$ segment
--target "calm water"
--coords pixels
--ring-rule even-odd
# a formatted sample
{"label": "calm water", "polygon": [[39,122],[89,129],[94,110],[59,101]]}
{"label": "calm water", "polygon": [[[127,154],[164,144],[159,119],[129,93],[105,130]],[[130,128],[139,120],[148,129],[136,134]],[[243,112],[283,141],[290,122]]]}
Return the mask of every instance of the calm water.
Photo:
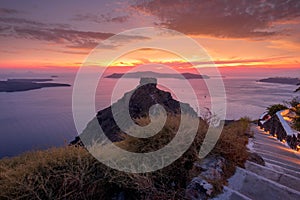
{"label": "calm water", "polygon": [[[0,93],[0,157],[17,155],[25,151],[36,149],[42,149],[54,146],[60,146],[66,144],[74,138],[77,134],[73,120],[72,113],[72,87],[48,88],[23,92],[7,93]],[[272,76],[277,76],[276,72],[271,75],[266,73],[248,73],[246,72],[237,74],[232,72],[223,72],[225,76],[224,81],[227,97],[227,119],[237,119],[246,115],[255,120],[270,105],[276,103],[282,103],[282,101],[290,99],[296,95],[292,92],[297,86],[279,84],[259,83],[255,80]],[[98,89],[96,96],[96,108],[99,110],[110,105],[110,93],[116,80],[110,79],[103,79]],[[203,107],[210,107],[209,94],[205,87],[203,80],[192,80],[191,83],[195,89],[199,104]],[[55,78],[55,82],[68,83],[73,84],[75,74],[67,73],[69,74],[60,74],[58,78]],[[296,70],[284,71],[277,72],[281,76],[300,77],[300,73]],[[40,78],[49,77],[49,75],[41,74],[26,74],[17,76],[23,78]],[[186,94],[186,88],[180,88],[181,85],[179,80],[173,80],[174,85],[182,94]],[[0,79],[12,78],[16,77],[15,73],[7,75],[1,74]],[[139,80],[128,80],[133,86],[137,84]],[[186,95],[184,101],[189,103],[190,97]],[[121,96],[124,94],[120,93],[116,96]]]}

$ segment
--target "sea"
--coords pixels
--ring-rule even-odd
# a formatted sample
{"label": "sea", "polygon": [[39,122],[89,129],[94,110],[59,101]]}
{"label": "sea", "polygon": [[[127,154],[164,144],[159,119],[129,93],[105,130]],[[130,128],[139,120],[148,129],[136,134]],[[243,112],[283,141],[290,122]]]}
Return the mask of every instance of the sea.
{"label": "sea", "polygon": [[[9,78],[51,78],[53,75],[53,82],[62,83],[69,83],[72,87],[61,87],[45,88],[29,91],[6,93],[0,92],[0,158],[15,156],[28,151],[51,148],[66,145],[80,133],[75,127],[72,110],[72,99],[73,87],[76,74],[75,70],[66,72],[57,70],[50,73],[46,70],[42,71],[36,71],[0,70],[0,80],[5,80]],[[252,119],[258,119],[261,114],[266,111],[266,108],[270,105],[290,100],[294,97],[300,95],[293,92],[297,87],[292,85],[269,83],[257,82],[259,79],[271,77],[300,77],[300,69],[285,69],[267,68],[253,69],[249,68],[237,69],[220,69],[222,77],[212,77],[216,79],[222,79],[226,95],[226,119],[231,120],[236,120],[242,117],[248,117]],[[116,98],[112,100],[111,94],[115,86],[117,79],[103,78],[99,83],[97,91],[95,95],[95,112],[107,107],[118,98],[131,88],[120,90]],[[195,108],[200,116],[204,116],[206,111],[210,108],[211,101],[209,92],[205,86],[204,80],[194,79],[189,79],[201,109]],[[189,104],[191,99],[187,93],[186,88],[182,87],[181,80],[169,79],[178,94],[172,94],[175,99],[178,96],[184,96],[180,100]],[[132,79],[128,79],[128,83],[134,90],[134,85],[137,85],[139,80]]]}

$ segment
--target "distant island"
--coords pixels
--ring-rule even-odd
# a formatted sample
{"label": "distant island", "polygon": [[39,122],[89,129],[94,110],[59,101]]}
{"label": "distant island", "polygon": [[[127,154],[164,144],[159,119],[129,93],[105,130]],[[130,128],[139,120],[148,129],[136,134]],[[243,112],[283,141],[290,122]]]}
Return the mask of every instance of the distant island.
{"label": "distant island", "polygon": [[53,81],[53,79],[8,79],[5,81],[0,81],[0,92],[15,92],[32,90],[39,89],[47,87],[69,87],[72,86],[68,84],[56,83],[48,83],[49,81]]}
{"label": "distant island", "polygon": [[261,79],[256,82],[261,82],[274,83],[283,84],[296,85],[300,83],[300,79],[299,78],[283,77],[269,77],[271,78]]}
{"label": "distant island", "polygon": [[123,73],[114,73],[105,77],[106,78],[120,78],[124,76],[125,75],[124,79],[125,78],[136,78],[147,77],[162,78],[166,78],[185,79],[207,79],[210,77],[206,75],[195,74],[189,73],[176,74],[168,73],[160,73],[148,71],[143,71],[145,72],[141,72]]}

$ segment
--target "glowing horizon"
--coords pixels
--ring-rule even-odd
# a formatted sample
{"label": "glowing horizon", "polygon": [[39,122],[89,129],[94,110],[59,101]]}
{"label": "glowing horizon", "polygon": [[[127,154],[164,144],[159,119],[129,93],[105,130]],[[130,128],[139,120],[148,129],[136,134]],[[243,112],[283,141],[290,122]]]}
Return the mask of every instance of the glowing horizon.
{"label": "glowing horizon", "polygon": [[[300,29],[300,13],[298,9],[299,2],[287,2],[283,4],[266,1],[232,3],[228,2],[226,6],[214,2],[210,3],[206,2],[183,1],[173,2],[169,4],[156,0],[152,0],[147,3],[126,1],[112,3],[108,0],[96,1],[89,4],[78,1],[72,4],[55,1],[52,4],[35,0],[30,0],[25,3],[5,0],[0,3],[0,31],[1,51],[0,68],[20,68],[24,69],[39,68],[76,68],[80,67],[90,52],[105,40],[125,30],[149,26],[162,27],[176,30],[192,38],[208,52],[217,67],[245,67],[300,68],[300,45],[299,41]],[[168,64],[182,70],[189,64],[184,61],[167,56],[158,52],[153,51],[150,59],[145,56],[146,49],[136,54],[134,58],[121,61],[112,65],[114,67],[132,67],[153,62],[157,63]],[[102,44],[99,49],[108,50],[117,50],[117,44]],[[123,38],[122,43],[147,39],[139,37],[132,36]],[[281,13],[283,9],[287,11],[286,15]],[[203,63],[200,67],[209,67]],[[100,67],[106,65],[99,63]]]}

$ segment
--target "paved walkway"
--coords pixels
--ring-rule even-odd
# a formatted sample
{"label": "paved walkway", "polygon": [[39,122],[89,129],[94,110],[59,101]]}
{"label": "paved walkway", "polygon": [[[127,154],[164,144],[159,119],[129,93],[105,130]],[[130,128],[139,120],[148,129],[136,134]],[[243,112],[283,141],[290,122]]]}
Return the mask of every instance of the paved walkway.
{"label": "paved walkway", "polygon": [[251,130],[254,134],[254,138],[249,140],[249,150],[258,154],[265,160],[265,166],[259,165],[248,160],[245,165],[245,169],[237,168],[236,172],[228,181],[228,186],[224,186],[224,193],[213,199],[218,200],[247,200],[251,199],[256,200],[300,200],[300,153],[291,149],[285,144],[279,141],[275,138],[266,133],[257,126],[253,124],[251,126]]}
{"label": "paved walkway", "polygon": [[252,125],[250,130],[254,132],[253,147],[252,151],[253,151],[257,153],[262,157],[263,157],[266,163],[266,165],[271,164],[270,166],[274,164],[275,163],[279,165],[279,166],[283,165],[283,167],[285,166],[289,166],[296,171],[300,173],[300,152],[296,152],[296,151],[290,148],[285,143],[281,142],[274,137],[265,132],[257,126],[256,125]]}

